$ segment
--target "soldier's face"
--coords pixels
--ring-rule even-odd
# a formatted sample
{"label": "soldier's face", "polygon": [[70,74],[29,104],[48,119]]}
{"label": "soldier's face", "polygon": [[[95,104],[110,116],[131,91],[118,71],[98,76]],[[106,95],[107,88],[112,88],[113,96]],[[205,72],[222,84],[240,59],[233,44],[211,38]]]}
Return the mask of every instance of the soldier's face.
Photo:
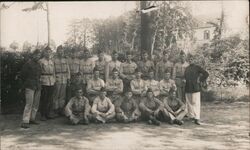
{"label": "soldier's face", "polygon": [[146,60],[148,59],[148,54],[146,53],[143,54],[143,59]]}
{"label": "soldier's face", "polygon": [[164,60],[167,61],[169,56],[167,55],[169,54],[165,54],[163,57]]}
{"label": "soldier's face", "polygon": [[154,79],[154,72],[149,72],[149,77],[150,79]]}
{"label": "soldier's face", "polygon": [[64,52],[63,54],[63,49],[59,49],[58,48],[57,53],[59,56],[63,56]]}
{"label": "soldier's face", "polygon": [[175,90],[172,94],[172,98],[176,98],[176,93]]}
{"label": "soldier's face", "polygon": [[100,97],[103,98],[106,96],[106,91],[102,91],[101,93],[100,91]]}
{"label": "soldier's face", "polygon": [[73,58],[78,58],[80,54],[81,53],[75,52],[74,51]]}
{"label": "soldier's face", "polygon": [[141,78],[141,72],[137,72],[136,75],[137,80],[138,79]]}
{"label": "soldier's face", "polygon": [[89,51],[85,51],[84,54],[85,58],[89,58],[90,56],[90,52]]}
{"label": "soldier's face", "polygon": [[41,53],[38,53],[33,56],[33,57],[35,61],[38,61],[41,57]]}
{"label": "soldier's face", "polygon": [[113,55],[113,60],[117,60],[118,58],[118,54],[116,53],[114,54]]}
{"label": "soldier's face", "polygon": [[127,59],[130,60],[132,59],[132,55],[127,55]]}
{"label": "soldier's face", "polygon": [[77,90],[76,93],[76,97],[80,98],[81,96],[82,98],[83,92],[80,88],[80,90]]}
{"label": "soldier's face", "polygon": [[180,56],[180,58],[181,62],[185,62],[186,59],[184,55]]}
{"label": "soldier's face", "polygon": [[166,73],[165,74],[165,80],[169,80],[170,78],[170,73],[168,72]]}
{"label": "soldier's face", "polygon": [[148,92],[147,95],[148,98],[151,99],[152,99],[154,95],[153,96],[153,92]]}
{"label": "soldier's face", "polygon": [[95,71],[94,74],[94,76],[95,78],[99,78],[99,71]]}
{"label": "soldier's face", "polygon": [[98,54],[99,60],[103,60],[104,58],[104,53],[100,53],[99,56]]}
{"label": "soldier's face", "polygon": [[45,51],[44,56],[49,59],[52,58],[52,51],[48,50],[49,51]]}
{"label": "soldier's face", "polygon": [[113,76],[116,80],[118,77],[119,73],[117,72],[113,72]]}
{"label": "soldier's face", "polygon": [[133,95],[132,92],[128,92],[127,91],[126,96],[129,100],[132,96]]}

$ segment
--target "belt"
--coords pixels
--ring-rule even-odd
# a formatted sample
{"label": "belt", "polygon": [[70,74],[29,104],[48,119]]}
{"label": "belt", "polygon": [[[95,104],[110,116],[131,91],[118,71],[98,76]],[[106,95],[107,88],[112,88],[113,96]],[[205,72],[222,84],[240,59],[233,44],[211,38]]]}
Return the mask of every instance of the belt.
{"label": "belt", "polygon": [[64,72],[55,72],[58,73],[69,73],[66,71]]}
{"label": "belt", "polygon": [[47,73],[43,73],[40,75],[53,75],[55,74]]}

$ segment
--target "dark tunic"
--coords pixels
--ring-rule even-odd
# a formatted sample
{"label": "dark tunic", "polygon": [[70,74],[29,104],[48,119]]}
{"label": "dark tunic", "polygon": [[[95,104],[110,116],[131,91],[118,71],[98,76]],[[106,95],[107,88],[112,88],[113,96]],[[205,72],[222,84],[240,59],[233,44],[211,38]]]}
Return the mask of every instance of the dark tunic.
{"label": "dark tunic", "polygon": [[191,93],[200,92],[201,90],[201,88],[200,83],[205,81],[208,77],[209,76],[208,72],[203,69],[199,66],[194,64],[190,64],[186,69],[184,75],[186,81],[185,90],[186,93]]}
{"label": "dark tunic", "polygon": [[41,87],[40,80],[41,72],[41,68],[39,63],[32,60],[30,60],[26,63],[25,63],[21,71],[21,77],[24,83],[23,82],[24,88],[28,88],[34,90],[40,89]]}
{"label": "dark tunic", "polygon": [[115,105],[116,114],[117,113],[121,112],[119,111],[125,112],[123,113],[127,116],[131,116],[134,111],[138,108],[137,104],[134,99],[126,100],[125,98],[121,100],[116,102]]}

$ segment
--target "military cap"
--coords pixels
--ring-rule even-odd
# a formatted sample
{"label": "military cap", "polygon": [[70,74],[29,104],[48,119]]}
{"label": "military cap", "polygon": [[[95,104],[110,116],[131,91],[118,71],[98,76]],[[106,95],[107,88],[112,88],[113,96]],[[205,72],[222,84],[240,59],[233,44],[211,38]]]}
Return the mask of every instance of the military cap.
{"label": "military cap", "polygon": [[132,55],[132,52],[130,51],[128,51],[127,50],[126,55]]}
{"label": "military cap", "polygon": [[137,68],[135,69],[135,73],[142,72],[141,69]]}
{"label": "military cap", "polygon": [[180,52],[180,55],[185,55],[185,53],[182,49]]}
{"label": "military cap", "polygon": [[52,49],[48,46],[47,45],[44,49],[44,51],[52,51]]}
{"label": "military cap", "polygon": [[106,92],[106,88],[104,87],[103,86],[100,90],[100,92]]}
{"label": "military cap", "polygon": [[63,49],[62,45],[59,45],[57,48],[57,50],[62,49]]}
{"label": "military cap", "polygon": [[148,88],[147,93],[152,92],[154,91],[150,88]]}
{"label": "military cap", "polygon": [[99,67],[95,66],[93,70],[93,72],[98,71],[100,71]]}
{"label": "military cap", "polygon": [[169,53],[167,51],[163,51],[163,55],[165,55]]}
{"label": "military cap", "polygon": [[114,72],[119,72],[119,71],[116,67],[111,71]]}
{"label": "military cap", "polygon": [[117,51],[113,51],[112,54],[115,55],[113,54],[118,54],[118,52]]}

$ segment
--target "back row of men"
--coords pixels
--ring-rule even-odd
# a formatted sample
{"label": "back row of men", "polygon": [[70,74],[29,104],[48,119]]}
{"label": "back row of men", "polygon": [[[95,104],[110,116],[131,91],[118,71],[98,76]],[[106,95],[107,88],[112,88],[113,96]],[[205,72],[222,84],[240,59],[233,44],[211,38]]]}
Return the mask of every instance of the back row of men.
{"label": "back row of men", "polygon": [[[181,52],[179,56],[180,61],[175,64],[169,61],[168,55],[165,51],[163,54],[163,59],[156,64],[152,61],[148,59],[148,54],[144,53],[141,61],[137,63],[132,61],[132,53],[128,52],[126,54],[127,62],[121,63],[118,59],[118,52],[113,52],[111,61],[107,62],[104,57],[104,52],[98,52],[98,60],[94,61],[91,58],[89,49],[82,51],[74,50],[71,58],[67,59],[64,56],[64,50],[61,45],[57,49],[56,55],[53,58],[52,50],[48,47],[44,50],[41,57],[39,50],[35,51],[32,59],[24,65],[21,75],[24,81],[25,85],[26,104],[23,116],[23,121],[22,126],[27,127],[29,123],[35,123],[35,117],[40,103],[41,120],[46,120],[52,118],[58,114],[64,114],[64,110],[66,110],[66,116],[78,116],[72,113],[74,109],[78,110],[81,105],[80,101],[75,102],[75,99],[87,99],[92,112],[95,112],[95,105],[98,98],[103,97],[99,94],[103,93],[101,90],[105,91],[103,95],[108,96],[111,104],[117,104],[128,96],[123,97],[124,93],[129,93],[126,95],[132,95],[137,107],[142,106],[141,102],[145,102],[146,95],[152,91],[154,99],[159,99],[159,102],[164,102],[164,99],[170,99],[174,98],[177,102],[171,102],[165,103],[171,105],[174,107],[178,105],[184,112],[185,94],[184,88],[185,84],[184,72],[188,64],[185,60],[185,53]],[[180,113],[179,108],[176,115],[173,110],[168,105],[162,116],[170,116],[167,112],[175,116]],[[99,115],[95,115],[94,119],[103,122],[103,118]],[[105,102],[97,105],[102,109],[109,103]],[[81,89],[85,97],[84,98],[77,93]],[[203,73],[206,79],[208,75],[206,71],[202,70]],[[181,117],[176,122],[181,124]],[[177,120],[172,117],[171,121]],[[150,105],[155,105],[151,103],[147,103]],[[140,112],[138,108],[136,112]]]}

